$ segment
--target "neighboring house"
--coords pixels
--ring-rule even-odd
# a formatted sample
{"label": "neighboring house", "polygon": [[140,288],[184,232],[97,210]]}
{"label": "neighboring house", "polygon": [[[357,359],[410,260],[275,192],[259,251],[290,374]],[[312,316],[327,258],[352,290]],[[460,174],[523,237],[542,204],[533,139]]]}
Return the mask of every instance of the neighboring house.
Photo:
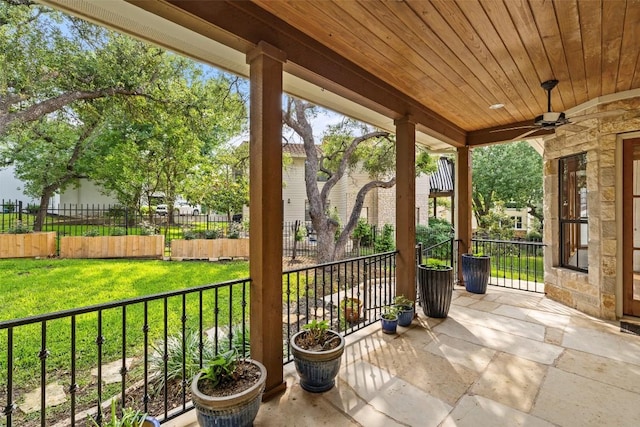
{"label": "neighboring house", "polygon": [[[12,165],[0,169],[0,201],[22,202],[25,205],[40,205],[40,199],[28,196],[24,194],[24,183],[15,176],[15,167]],[[50,205],[60,203],[60,196],[56,194],[50,199]]]}
{"label": "neighboring house", "polygon": [[115,205],[119,204],[115,197],[103,194],[101,188],[89,180],[85,179],[80,179],[79,185],[76,187],[70,187],[60,194],[60,198],[59,202],[62,206],[67,205],[100,206]]}
{"label": "neighboring house", "polygon": [[[310,220],[305,180],[305,162],[306,156],[303,144],[289,144],[283,144],[283,152],[291,156],[292,162],[283,171],[283,217],[285,222],[290,222],[301,219]],[[340,218],[341,224],[345,224],[352,209],[357,193],[362,186],[370,181],[367,172],[357,170],[352,172],[348,171],[332,190],[329,197],[329,205],[331,210],[336,209]],[[389,189],[377,188],[370,191],[366,196],[360,217],[366,219],[368,223],[381,227],[385,224],[391,224],[395,226],[395,186]],[[428,215],[429,176],[421,176],[416,179],[416,224],[427,224]],[[321,177],[317,182],[320,189],[324,183]]]}

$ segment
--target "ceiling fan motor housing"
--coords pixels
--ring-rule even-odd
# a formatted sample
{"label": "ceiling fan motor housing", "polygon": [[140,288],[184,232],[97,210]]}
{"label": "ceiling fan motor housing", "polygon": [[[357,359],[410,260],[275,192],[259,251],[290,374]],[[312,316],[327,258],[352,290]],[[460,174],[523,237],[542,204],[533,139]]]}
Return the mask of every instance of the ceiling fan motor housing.
{"label": "ceiling fan motor housing", "polygon": [[546,128],[554,128],[557,126],[567,123],[564,113],[561,113],[549,111],[544,113],[544,114],[536,117],[534,121],[534,125]]}

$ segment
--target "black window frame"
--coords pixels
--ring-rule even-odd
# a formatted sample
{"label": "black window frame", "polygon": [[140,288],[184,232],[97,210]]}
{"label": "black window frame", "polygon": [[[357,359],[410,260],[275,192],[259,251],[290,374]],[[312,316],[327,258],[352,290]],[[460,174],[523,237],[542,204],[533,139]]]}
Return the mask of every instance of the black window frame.
{"label": "black window frame", "polygon": [[[589,215],[587,191],[587,152],[583,152],[558,158],[558,212],[560,239],[559,243],[560,255],[560,266],[582,272],[588,272],[588,243],[589,239],[588,222]],[[576,246],[575,263],[570,262],[571,254],[567,253],[567,247]],[[571,168],[571,161],[581,163],[581,167]],[[581,238],[583,227],[586,228],[586,242]],[[581,257],[578,251],[586,251],[586,256],[582,257],[585,264],[581,263]],[[580,184],[577,179],[583,179]],[[580,170],[584,173],[579,175]],[[570,175],[565,179],[566,174]]]}

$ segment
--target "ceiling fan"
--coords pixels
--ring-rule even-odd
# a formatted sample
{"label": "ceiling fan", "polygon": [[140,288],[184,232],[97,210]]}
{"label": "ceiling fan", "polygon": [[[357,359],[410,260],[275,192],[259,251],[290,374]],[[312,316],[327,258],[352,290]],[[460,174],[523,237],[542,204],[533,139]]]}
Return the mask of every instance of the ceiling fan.
{"label": "ceiling fan", "polygon": [[554,130],[562,126],[566,130],[577,132],[588,129],[575,123],[586,120],[597,118],[612,117],[624,113],[626,110],[614,110],[601,112],[574,117],[566,117],[564,112],[554,112],[551,108],[551,91],[558,85],[558,80],[553,79],[541,83],[541,87],[547,91],[547,104],[548,108],[546,112],[536,117],[532,125],[495,130],[496,131],[502,131],[518,129],[532,129],[512,139],[518,140],[542,130]]}

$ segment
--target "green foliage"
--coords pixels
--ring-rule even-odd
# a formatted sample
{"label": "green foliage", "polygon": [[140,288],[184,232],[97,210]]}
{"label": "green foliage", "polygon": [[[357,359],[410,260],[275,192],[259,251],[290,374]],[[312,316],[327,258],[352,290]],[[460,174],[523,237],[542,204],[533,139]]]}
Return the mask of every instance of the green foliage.
{"label": "green foliage", "polygon": [[182,231],[184,241],[185,240],[193,240],[198,238],[199,237],[197,232],[190,228],[186,228],[185,226]]}
{"label": "green foliage", "polygon": [[7,233],[12,234],[27,234],[32,232],[32,229],[21,221],[17,221],[15,225],[14,226],[7,229]]}
{"label": "green foliage", "polygon": [[140,235],[147,236],[156,235],[158,230],[154,224],[147,221],[142,221],[139,225],[139,231]]}
{"label": "green foliage", "polygon": [[86,230],[82,235],[85,237],[97,237],[101,235],[100,232],[101,231],[97,228],[93,227]]}
{"label": "green foliage", "polygon": [[425,266],[428,268],[436,270],[444,270],[449,268],[445,261],[438,259],[433,258],[429,258],[426,263]]}
{"label": "green foliage", "polygon": [[295,232],[294,239],[299,242],[304,240],[304,239],[307,235],[307,230],[305,226],[301,224]]}
{"label": "green foliage", "polygon": [[483,238],[502,240],[511,240],[514,235],[514,223],[512,218],[506,213],[502,202],[495,202],[494,208],[483,217],[482,226],[479,226],[476,231],[477,235]]}
{"label": "green foliage", "polygon": [[33,204],[29,204],[26,208],[27,213],[33,215],[37,213],[40,209],[40,205]]}
{"label": "green foliage", "polygon": [[416,243],[422,243],[424,249],[425,248],[430,247],[447,240],[451,238],[453,227],[449,222],[441,218],[431,217],[427,226],[420,224],[416,225]]}
{"label": "green foliage", "polygon": [[359,241],[360,246],[364,246],[366,247],[371,245],[373,241],[373,231],[372,227],[364,218],[360,218],[357,224],[352,233],[352,238]]}
{"label": "green foliage", "polygon": [[230,330],[228,335],[221,341],[220,346],[222,348],[227,348],[235,350],[240,357],[246,358],[250,357],[250,331],[248,325],[244,331],[241,324],[233,326]]}
{"label": "green foliage", "polygon": [[216,229],[210,229],[204,231],[204,238],[207,239],[217,239],[222,237],[222,233],[220,230]]}
{"label": "green foliage", "polygon": [[388,305],[383,307],[382,308],[382,312],[381,317],[385,319],[386,320],[394,320],[398,318],[399,312],[398,306],[394,305]]}
{"label": "green foliage", "polygon": [[[155,390],[159,391],[163,389],[165,384],[165,372],[166,374],[166,381],[170,383],[177,380],[184,380],[189,383],[201,369],[200,362],[200,343],[202,340],[202,356],[203,360],[209,360],[215,358],[215,347],[214,342],[206,338],[201,339],[199,334],[194,331],[188,331],[184,338],[184,347],[182,334],[168,336],[166,342],[166,358],[165,355],[165,344],[164,340],[160,340],[151,345],[153,350],[149,359],[150,372],[156,377],[154,386]],[[184,356],[184,372],[183,369],[183,354]],[[165,370],[165,358],[166,360],[166,373]]]}
{"label": "green foliage", "polygon": [[10,201],[5,201],[2,206],[2,213],[11,213],[15,212],[15,206],[14,202]]}
{"label": "green foliage", "polygon": [[398,295],[394,297],[394,305],[398,307],[409,309],[412,307],[414,302],[410,300],[403,295]]}
{"label": "green foliage", "polygon": [[87,420],[93,427],[142,427],[147,414],[131,408],[124,408],[122,411],[122,416],[118,417],[116,405],[116,399],[112,399],[111,404],[111,414],[109,420],[99,425],[90,415],[87,415]]}
{"label": "green foliage", "polygon": [[385,252],[390,251],[395,249],[394,234],[394,230],[393,226],[389,224],[384,224],[382,232],[380,238],[376,240],[375,244],[375,248],[376,252]]}
{"label": "green foliage", "polygon": [[202,374],[200,378],[202,380],[209,380],[213,388],[226,379],[233,378],[236,369],[238,357],[237,353],[234,348],[231,350],[218,354],[207,362],[205,366],[201,369]]}
{"label": "green foliage", "polygon": [[542,158],[526,141],[495,145],[474,149],[472,156],[472,183],[473,187],[472,206],[479,228],[488,229],[493,218],[487,218],[498,202],[512,202],[517,206],[527,207],[530,213],[542,221],[542,199],[543,195],[542,174]]}
{"label": "green foliage", "polygon": [[127,231],[125,228],[121,227],[116,227],[112,229],[111,228],[110,235],[113,236],[123,236],[127,235]]}
{"label": "green foliage", "polygon": [[312,319],[310,322],[303,326],[304,333],[298,339],[297,343],[302,347],[308,349],[318,348],[322,350],[328,348],[334,340],[338,338],[333,334],[329,328],[329,322],[325,320]]}

